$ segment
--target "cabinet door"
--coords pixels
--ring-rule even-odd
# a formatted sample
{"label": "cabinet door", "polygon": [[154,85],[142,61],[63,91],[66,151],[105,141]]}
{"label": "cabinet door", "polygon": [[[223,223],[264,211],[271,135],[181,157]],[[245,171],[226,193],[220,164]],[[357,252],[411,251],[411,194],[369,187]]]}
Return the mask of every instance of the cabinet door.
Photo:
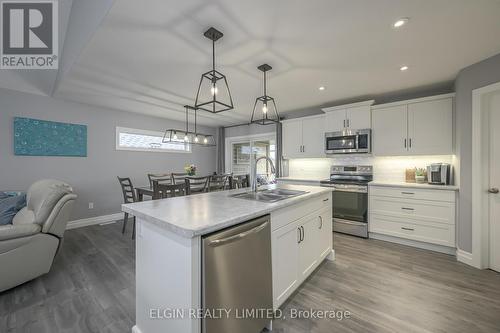
{"label": "cabinet door", "polygon": [[447,155],[453,153],[453,116],[452,114],[453,110],[452,98],[408,104],[408,128],[409,150],[410,154],[438,154]]}
{"label": "cabinet door", "polygon": [[297,158],[301,157],[302,153],[302,121],[300,120],[293,121],[283,122],[282,132],[283,150],[283,158]]}
{"label": "cabinet door", "polygon": [[273,305],[276,310],[293,292],[299,284],[298,277],[298,264],[299,260],[298,255],[299,230],[296,221],[280,228],[272,232],[272,264],[273,286]]}
{"label": "cabinet door", "polygon": [[325,131],[324,126],[325,118],[324,117],[304,118],[302,122],[302,142],[303,148],[302,157],[325,157],[325,139],[324,135]]}
{"label": "cabinet door", "polygon": [[339,110],[328,112],[326,114],[325,124],[326,124],[325,128],[325,132],[333,132],[342,131],[347,124],[346,123],[346,111],[344,108],[343,110]]}
{"label": "cabinet door", "polygon": [[406,104],[401,106],[397,106],[372,110],[372,127],[373,153],[378,156],[403,155],[408,155],[407,145],[408,147],[407,132],[407,108]]}
{"label": "cabinet door", "polygon": [[318,234],[317,229],[319,220],[318,215],[300,220],[304,222],[298,224],[302,231],[302,240],[299,244],[298,253],[299,251],[299,282],[301,282],[308,277],[315,268],[317,263],[319,259],[318,252],[318,240],[317,238]]}
{"label": "cabinet door", "polygon": [[361,106],[347,109],[346,118],[347,116],[347,127],[354,129],[366,129],[371,128],[371,110],[370,106]]}
{"label": "cabinet door", "polygon": [[333,248],[333,232],[332,213],[332,209],[330,208],[320,212],[318,218],[319,221],[316,224],[316,230],[318,234],[318,257],[321,259],[325,257]]}

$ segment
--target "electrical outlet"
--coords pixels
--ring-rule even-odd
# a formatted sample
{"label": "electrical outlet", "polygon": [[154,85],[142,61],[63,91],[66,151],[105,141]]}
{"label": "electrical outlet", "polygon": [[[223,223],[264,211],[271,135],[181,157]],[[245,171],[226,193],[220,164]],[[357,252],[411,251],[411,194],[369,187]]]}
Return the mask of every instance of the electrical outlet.
{"label": "electrical outlet", "polygon": [[94,209],[94,203],[93,202],[89,202],[88,207],[90,209]]}

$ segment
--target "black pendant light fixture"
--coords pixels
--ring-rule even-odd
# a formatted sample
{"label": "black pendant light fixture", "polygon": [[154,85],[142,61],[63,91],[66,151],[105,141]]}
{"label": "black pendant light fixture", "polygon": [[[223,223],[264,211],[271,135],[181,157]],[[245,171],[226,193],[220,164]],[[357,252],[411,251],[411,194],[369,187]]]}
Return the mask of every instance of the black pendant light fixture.
{"label": "black pendant light fixture", "polygon": [[264,95],[257,98],[255,102],[250,122],[253,123],[263,125],[267,125],[275,123],[279,123],[280,120],[275,101],[273,97],[267,95],[267,83],[266,72],[272,69],[271,65],[264,64],[256,68],[263,72],[264,80]]}
{"label": "black pendant light fixture", "polygon": [[212,69],[201,76],[195,102],[195,108],[213,113],[217,113],[233,109],[234,107],[226,76],[215,69],[215,42],[223,37],[223,33],[212,27],[204,33],[204,36],[212,41]]}
{"label": "black pendant light fixture", "polygon": [[[162,142],[165,143],[188,144],[194,145],[198,145],[207,147],[216,146],[214,135],[198,133],[197,128],[197,108],[185,104],[186,116],[186,126],[185,130],[175,129],[168,129],[165,133]],[[194,131],[189,131],[189,110],[194,110]]]}

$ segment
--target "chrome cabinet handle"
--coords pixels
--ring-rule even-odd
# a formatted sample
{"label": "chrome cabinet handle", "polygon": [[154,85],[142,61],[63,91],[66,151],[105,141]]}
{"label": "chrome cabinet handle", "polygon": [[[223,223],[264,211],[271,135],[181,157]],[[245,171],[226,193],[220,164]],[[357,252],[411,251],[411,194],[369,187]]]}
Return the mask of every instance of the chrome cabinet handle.
{"label": "chrome cabinet handle", "polygon": [[403,210],[414,211],[415,209],[414,208],[402,207],[401,209]]}
{"label": "chrome cabinet handle", "polygon": [[297,228],[298,234],[298,239],[297,243],[300,244],[301,242],[302,237],[301,234],[301,228],[299,227]]}
{"label": "chrome cabinet handle", "polygon": [[409,231],[414,231],[414,229],[413,228],[401,227],[401,229]]}
{"label": "chrome cabinet handle", "polygon": [[500,191],[498,188],[493,188],[495,187],[491,188],[488,190],[489,193],[494,194],[498,194]]}
{"label": "chrome cabinet handle", "polygon": [[302,231],[302,237],[301,242],[304,241],[305,237],[305,231],[303,226],[300,227]]}
{"label": "chrome cabinet handle", "polygon": [[409,141],[409,148],[412,148],[412,138],[410,138]]}
{"label": "chrome cabinet handle", "polygon": [[323,199],[323,202],[325,202],[329,201],[329,198],[325,198],[327,199]]}
{"label": "chrome cabinet handle", "polygon": [[319,216],[320,222],[320,223],[319,229],[322,229],[323,225],[323,220],[322,216]]}
{"label": "chrome cabinet handle", "polygon": [[407,139],[404,139],[404,148],[407,148]]}
{"label": "chrome cabinet handle", "polygon": [[343,122],[343,126],[345,129],[346,125],[346,121],[344,118]]}
{"label": "chrome cabinet handle", "polygon": [[416,193],[410,192],[401,192],[401,194],[406,195],[413,195]]}

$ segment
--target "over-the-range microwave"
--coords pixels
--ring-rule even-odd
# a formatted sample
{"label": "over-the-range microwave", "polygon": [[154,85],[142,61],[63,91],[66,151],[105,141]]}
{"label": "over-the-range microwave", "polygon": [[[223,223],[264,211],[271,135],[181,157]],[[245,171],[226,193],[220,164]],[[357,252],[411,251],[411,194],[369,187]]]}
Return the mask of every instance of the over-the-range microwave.
{"label": "over-the-range microwave", "polygon": [[325,154],[348,154],[371,153],[371,129],[354,130],[349,129],[337,132],[331,132],[325,133]]}

